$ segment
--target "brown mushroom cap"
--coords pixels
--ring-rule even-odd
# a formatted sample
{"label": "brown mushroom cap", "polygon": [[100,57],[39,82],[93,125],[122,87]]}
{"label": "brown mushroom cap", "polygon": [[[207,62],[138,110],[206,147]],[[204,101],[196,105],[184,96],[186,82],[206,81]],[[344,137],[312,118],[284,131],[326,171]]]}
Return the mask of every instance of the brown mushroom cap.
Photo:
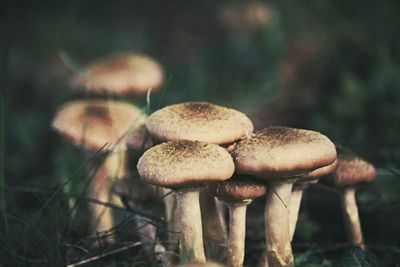
{"label": "brown mushroom cap", "polygon": [[168,106],[151,114],[145,124],[152,136],[161,141],[181,140],[181,139],[219,144],[227,144],[238,140],[242,137],[249,135],[253,130],[253,125],[249,118],[244,114],[238,111],[209,103],[205,102],[187,102]]}
{"label": "brown mushroom cap", "polygon": [[231,179],[224,181],[216,183],[210,184],[210,192],[219,199],[226,202],[245,202],[263,196],[266,192],[266,185],[262,183],[258,180],[253,177],[249,175],[241,175],[235,174]]}
{"label": "brown mushroom cap", "polygon": [[163,143],[153,147],[146,151],[140,159],[137,166],[140,177],[147,182],[152,184],[170,188],[174,188],[189,187],[200,183],[222,181],[228,179],[233,175],[234,169],[234,163],[229,153],[223,148],[217,145],[193,141],[182,140]]}
{"label": "brown mushroom cap", "polygon": [[365,182],[373,182],[376,176],[376,171],[373,165],[362,159],[356,156],[343,153],[338,155],[338,165],[336,171],[331,175],[324,178],[322,182],[325,183],[334,185],[338,187],[346,187]]}
{"label": "brown mushroom cap", "polygon": [[256,132],[251,138],[242,141],[237,144],[232,154],[236,167],[238,173],[250,174],[266,180],[271,179],[280,179],[291,178],[294,176],[303,176],[308,173],[319,168],[332,164],[336,159],[336,151],[335,146],[326,136],[314,131],[284,127],[272,126]]}
{"label": "brown mushroom cap", "polygon": [[135,94],[144,94],[151,88],[154,90],[159,88],[162,84],[164,79],[163,71],[159,63],[158,63],[153,59],[145,55],[128,53],[118,53],[98,60],[90,64],[86,67],[72,80],[72,84],[75,89],[80,89],[89,90],[94,93],[101,94],[113,93],[122,95]]}
{"label": "brown mushroom cap", "polygon": [[61,107],[53,120],[52,127],[63,135],[77,146],[82,145],[87,149],[101,149],[110,150],[117,146],[121,149],[125,149],[125,143],[123,139],[128,132],[135,132],[137,126],[144,120],[144,116],[137,107],[124,102],[100,100],[80,100],[67,103]]}

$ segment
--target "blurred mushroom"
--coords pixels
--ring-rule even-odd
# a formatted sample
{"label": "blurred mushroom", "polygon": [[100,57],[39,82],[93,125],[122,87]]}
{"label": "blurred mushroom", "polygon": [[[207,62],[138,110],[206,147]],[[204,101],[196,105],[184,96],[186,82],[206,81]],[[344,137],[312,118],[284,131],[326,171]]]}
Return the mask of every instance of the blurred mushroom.
{"label": "blurred mushroom", "polygon": [[334,144],[325,136],[317,132],[306,130],[283,127],[269,127],[255,133],[253,137],[242,141],[237,144],[232,154],[236,167],[238,173],[253,175],[267,183],[268,187],[265,210],[265,222],[266,256],[268,260],[269,266],[287,266],[293,264],[293,255],[290,242],[289,219],[289,208],[293,184],[298,180],[303,179],[306,174],[324,166],[332,164],[336,159],[336,150]]}
{"label": "blurred mushroom", "polygon": [[[86,101],[81,100],[70,102],[61,107],[53,119],[52,127],[75,145],[83,148],[87,151],[100,151],[100,153],[105,153],[105,159],[98,168],[94,168],[94,175],[89,188],[89,196],[94,199],[104,202],[109,202],[110,194],[110,187],[113,179],[118,179],[126,176],[126,168],[125,164],[126,148],[125,135],[129,132],[136,132],[138,123],[143,121],[143,116],[138,108],[132,105],[123,102],[98,100]],[[113,225],[111,208],[105,206],[97,203],[91,203],[90,207],[92,215],[91,219],[91,223],[96,232],[101,232],[111,229]],[[108,241],[112,241],[111,237]]]}
{"label": "blurred mushroom", "polygon": [[138,162],[138,170],[141,178],[147,182],[152,184],[174,189],[176,193],[180,218],[181,228],[181,233],[182,261],[193,261],[206,262],[204,251],[202,232],[201,213],[199,203],[199,193],[201,185],[207,183],[225,180],[230,178],[234,171],[234,165],[230,154],[224,149],[216,145],[185,140],[163,143],[153,147],[145,152]]}
{"label": "blurred mushroom", "polygon": [[336,171],[331,175],[321,179],[321,183],[334,187],[339,191],[341,199],[343,214],[345,222],[348,239],[352,245],[360,247],[361,249],[365,249],[365,245],[362,232],[355,195],[356,186],[364,182],[371,182],[375,180],[376,175],[376,171],[373,165],[358,157],[348,154],[342,153],[338,155],[338,165]]}
{"label": "blurred mushroom", "polygon": [[164,266],[170,266],[170,258],[167,254],[165,247],[161,244],[157,238],[157,226],[152,221],[151,217],[155,215],[158,207],[162,202],[162,195],[165,191],[160,190],[155,186],[147,183],[140,179],[139,174],[135,171],[126,178],[114,182],[112,189],[113,194],[117,195],[122,198],[124,203],[131,209],[136,210],[140,210],[141,214],[136,215],[137,234],[139,236],[143,246],[147,253],[155,257],[157,261],[161,263]]}
{"label": "blurred mushroom", "polygon": [[145,55],[132,53],[116,53],[93,62],[82,69],[72,80],[72,87],[77,90],[89,91],[95,94],[107,94],[130,95],[141,95],[146,94],[149,89],[157,90],[162,84],[164,80],[164,75],[161,65],[153,59]]}
{"label": "blurred mushroom", "polygon": [[239,175],[235,174],[231,179],[221,182],[215,183],[210,185],[210,190],[214,196],[227,204],[229,208],[230,220],[228,247],[230,255],[228,261],[230,267],[239,267],[243,266],[245,252],[244,248],[245,246],[246,224],[246,211],[247,207],[255,198],[263,196],[266,192],[266,186],[250,176],[244,175]]}
{"label": "blurred mushroom", "polygon": [[[205,102],[186,102],[165,107],[151,114],[146,122],[146,126],[152,136],[159,141],[188,140],[219,144],[228,147],[233,143],[250,135],[253,130],[253,125],[249,118],[244,114],[236,110],[220,106]],[[205,190],[200,193],[200,201],[202,212],[203,228],[208,256],[212,258],[224,258],[226,254],[225,246],[227,238],[226,228],[223,216],[222,211],[218,211],[218,202]]]}
{"label": "blurred mushroom", "polygon": [[337,160],[329,165],[319,168],[307,174],[303,178],[298,180],[293,186],[290,205],[290,236],[292,241],[294,236],[294,235],[298,218],[298,216],[301,204],[302,197],[305,189],[306,189],[312,184],[317,182],[320,177],[327,175],[331,173],[336,169],[337,165]]}

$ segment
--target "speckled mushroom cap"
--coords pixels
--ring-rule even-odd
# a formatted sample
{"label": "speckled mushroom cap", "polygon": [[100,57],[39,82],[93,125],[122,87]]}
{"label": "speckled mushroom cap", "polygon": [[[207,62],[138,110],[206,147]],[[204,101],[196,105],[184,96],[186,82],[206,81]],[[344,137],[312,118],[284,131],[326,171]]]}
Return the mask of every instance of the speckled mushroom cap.
{"label": "speckled mushroom cap", "polygon": [[151,88],[154,90],[158,89],[162,84],[164,80],[164,75],[160,64],[153,59],[145,55],[128,53],[118,53],[96,61],[83,68],[83,69],[72,81],[72,85],[74,89],[90,90],[92,93],[101,94],[113,93],[121,95],[136,94],[144,94]]}
{"label": "speckled mushroom cap", "polygon": [[241,138],[250,134],[253,130],[253,125],[249,118],[244,114],[238,111],[209,103],[205,102],[187,102],[168,106],[153,113],[146,122],[146,126],[152,136],[161,141],[181,140],[181,139],[219,144],[228,144],[236,141]]}
{"label": "speckled mushroom cap", "polygon": [[240,173],[253,175],[265,180],[292,178],[298,176],[297,178],[319,168],[332,164],[336,159],[336,151],[335,146],[326,136],[314,131],[284,127],[272,126],[256,132],[251,138],[242,141],[237,144],[232,154],[236,167],[236,172]]}
{"label": "speckled mushroom cap", "polygon": [[234,163],[229,153],[223,148],[218,145],[186,140],[172,141],[155,146],[146,151],[140,159],[137,166],[140,177],[148,183],[169,188],[174,188],[189,187],[208,182],[223,181],[232,177],[234,170]]}
{"label": "speckled mushroom cap", "polygon": [[365,182],[371,182],[375,179],[376,175],[376,171],[373,165],[362,159],[356,156],[343,153],[338,155],[338,164],[335,172],[328,176],[323,179],[321,182],[334,185],[338,187],[346,187],[354,185]]}
{"label": "speckled mushroom cap", "polygon": [[60,108],[53,120],[52,127],[61,134],[71,141],[75,145],[81,145],[88,149],[92,149],[96,150],[101,148],[108,150],[116,148],[125,149],[124,136],[129,132],[134,133],[142,120],[143,122],[143,116],[140,110],[136,107],[130,104],[124,102],[100,100],[80,100],[67,103]]}
{"label": "speckled mushroom cap", "polygon": [[263,196],[266,192],[266,185],[260,182],[260,181],[249,175],[243,175],[235,174],[231,179],[224,181],[216,183],[211,184],[209,187],[212,194],[219,199],[226,202],[236,202],[240,203],[252,201],[254,199]]}

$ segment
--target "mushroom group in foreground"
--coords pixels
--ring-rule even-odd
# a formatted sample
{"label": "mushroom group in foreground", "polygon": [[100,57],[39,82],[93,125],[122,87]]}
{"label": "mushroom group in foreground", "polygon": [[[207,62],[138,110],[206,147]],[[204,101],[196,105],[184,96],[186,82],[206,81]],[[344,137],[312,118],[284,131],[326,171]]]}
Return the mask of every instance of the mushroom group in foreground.
{"label": "mushroom group in foreground", "polygon": [[294,183],[304,178],[306,174],[323,167],[332,164],[336,159],[336,152],[335,145],[325,136],[317,132],[299,129],[283,127],[270,127],[256,132],[252,137],[238,143],[235,147],[232,154],[236,167],[236,172],[244,174],[252,175],[265,182],[268,186],[265,210],[265,228],[266,248],[265,252],[268,260],[269,266],[287,266],[293,264],[293,255],[290,242],[289,217],[289,212],[292,189]]}
{"label": "mushroom group in foreground", "polygon": [[[239,140],[245,138],[251,134],[253,130],[253,125],[250,119],[242,112],[232,109],[206,102],[186,102],[168,106],[156,111],[150,115],[146,123],[146,127],[153,138],[158,142],[180,140],[186,140],[197,141],[216,144],[226,147]],[[204,238],[209,256],[220,260],[227,256],[225,245],[227,238],[225,222],[220,207],[213,197],[209,193],[207,189],[200,192],[200,203],[202,211]]]}
{"label": "mushroom group in foreground", "polygon": [[234,163],[229,153],[223,148],[218,145],[186,140],[172,141],[155,146],[145,152],[139,160],[137,167],[139,174],[143,180],[151,184],[174,189],[176,193],[180,218],[181,234],[181,261],[186,262],[195,261],[202,262],[206,261],[203,244],[201,216],[199,201],[199,192],[201,187],[208,183],[226,180],[232,177],[234,170]]}
{"label": "mushroom group in foreground", "polygon": [[321,181],[324,184],[334,188],[339,192],[341,200],[343,215],[345,222],[346,230],[348,239],[351,245],[360,247],[361,249],[365,249],[364,239],[363,237],[355,195],[356,188],[359,184],[371,182],[375,179],[376,171],[373,165],[358,157],[350,154],[340,153],[338,157],[338,165],[336,170],[332,175],[328,176]]}

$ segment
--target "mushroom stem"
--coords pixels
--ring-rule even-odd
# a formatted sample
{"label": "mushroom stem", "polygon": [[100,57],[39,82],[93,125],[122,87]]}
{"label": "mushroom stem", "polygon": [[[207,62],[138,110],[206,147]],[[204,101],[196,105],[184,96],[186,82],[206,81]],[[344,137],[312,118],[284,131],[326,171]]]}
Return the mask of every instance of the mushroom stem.
{"label": "mushroom stem", "polygon": [[[111,189],[112,179],[117,178],[122,178],[126,172],[125,155],[125,151],[118,151],[114,152],[110,152],[106,157],[94,175],[89,190],[89,197],[105,203],[110,202],[111,198]],[[112,208],[103,205],[98,203],[90,203],[89,208],[92,215],[91,218],[91,224],[94,233],[99,233],[112,229],[113,225]],[[111,235],[107,238],[107,242],[113,242],[114,238]]]}
{"label": "mushroom stem", "polygon": [[301,206],[301,202],[303,193],[307,186],[294,184],[292,192],[290,203],[290,211],[289,209],[290,215],[289,223],[290,231],[290,239],[292,242],[295,232],[296,226],[298,219],[299,211]]}
{"label": "mushroom stem", "polygon": [[165,213],[165,218],[168,234],[168,244],[167,246],[169,250],[174,250],[177,248],[179,237],[177,233],[181,230],[180,229],[178,218],[179,218],[179,214],[177,210],[177,206],[175,192],[171,192],[171,190],[166,188],[161,188],[161,193],[162,191]]}
{"label": "mushroom stem", "polygon": [[276,181],[269,183],[267,194],[265,210],[265,228],[266,248],[266,252],[269,264],[269,266],[279,267],[284,266],[293,266],[293,256],[290,242],[289,223],[289,209],[291,194],[293,183],[292,181]]}
{"label": "mushroom stem", "polygon": [[198,262],[206,262],[203,244],[202,228],[200,207],[199,200],[199,191],[195,189],[184,189],[177,191],[176,195],[180,217],[181,231],[181,262],[189,262],[193,261]]}
{"label": "mushroom stem", "polygon": [[218,260],[218,259],[222,260],[226,259],[228,253],[226,249],[227,235],[227,231],[225,221],[222,213],[218,208],[215,198],[210,194],[208,190],[202,189],[200,192],[200,201],[202,221],[203,227],[205,247],[207,250],[207,257],[211,259]]}
{"label": "mushroom stem", "polygon": [[365,248],[360,222],[358,210],[356,202],[355,193],[355,188],[351,187],[352,188],[347,188],[343,190],[341,194],[342,206],[343,214],[348,238],[352,245],[357,246],[364,250]]}
{"label": "mushroom stem", "polygon": [[229,232],[228,247],[230,255],[228,262],[230,267],[239,267],[243,266],[244,258],[245,237],[246,233],[246,216],[247,204],[229,204],[229,209],[230,223]]}

